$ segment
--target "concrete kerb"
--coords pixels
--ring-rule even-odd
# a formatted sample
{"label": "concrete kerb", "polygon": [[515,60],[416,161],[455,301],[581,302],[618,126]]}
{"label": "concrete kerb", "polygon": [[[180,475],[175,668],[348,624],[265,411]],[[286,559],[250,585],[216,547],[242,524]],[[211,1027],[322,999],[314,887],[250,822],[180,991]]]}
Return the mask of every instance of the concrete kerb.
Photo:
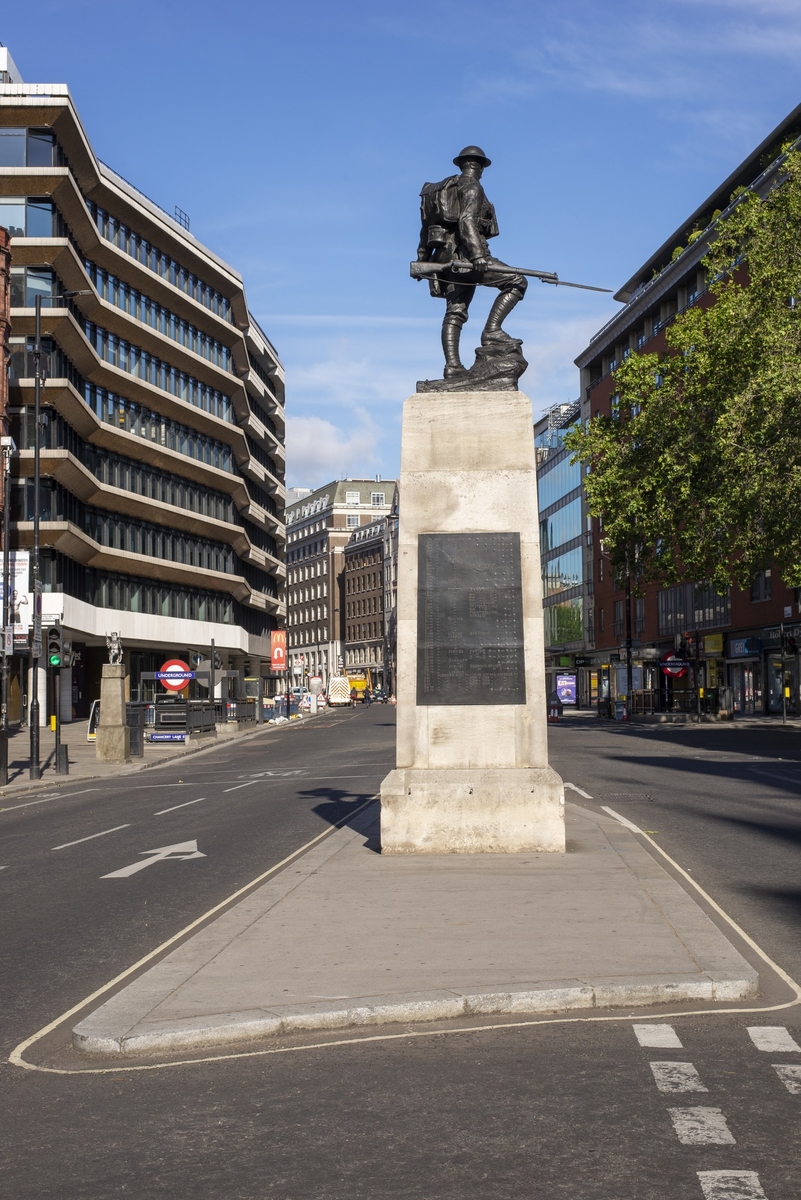
{"label": "concrete kerb", "polygon": [[[126,764],[120,764],[120,769],[113,772],[114,778],[123,775],[135,774],[145,770],[154,770],[172,765],[188,756],[206,753],[229,745],[234,738],[211,738],[202,745],[192,745],[177,751],[169,757],[156,762],[145,762]],[[66,789],[78,783],[101,780],[109,777],[108,773],[87,774],[79,773],[66,777],[57,777],[51,780],[19,785],[9,784],[0,790],[0,801],[19,795],[47,791]],[[235,735],[236,742],[250,740],[262,734],[271,733],[276,734],[283,730],[299,728],[309,721],[325,715],[324,711],[314,716],[305,716],[300,720],[274,725],[265,723],[247,732]]]}
{"label": "concrete kerb", "polygon": [[558,1013],[565,1011],[650,1006],[686,1002],[731,1003],[758,995],[758,975],[698,905],[631,834],[611,820],[582,810],[582,816],[598,825],[653,906],[698,968],[684,976],[651,970],[640,975],[614,974],[615,963],[609,962],[612,973],[583,978],[541,979],[488,989],[445,987],[433,991],[354,996],[292,1004],[269,1003],[263,1007],[158,1018],[159,1008],[266,915],[364,833],[364,828],[342,828],[297,861],[292,874],[281,874],[253,893],[84,1019],[73,1029],[73,1045],[81,1051],[109,1055],[139,1055],[246,1041],[301,1032],[447,1020],[469,1017]]}

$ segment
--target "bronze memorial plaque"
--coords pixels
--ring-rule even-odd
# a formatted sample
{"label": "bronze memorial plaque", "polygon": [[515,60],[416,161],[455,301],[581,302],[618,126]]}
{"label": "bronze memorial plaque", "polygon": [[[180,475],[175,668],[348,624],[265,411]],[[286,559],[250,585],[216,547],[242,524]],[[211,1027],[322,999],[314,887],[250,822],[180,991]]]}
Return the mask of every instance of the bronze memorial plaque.
{"label": "bronze memorial plaque", "polygon": [[418,608],[417,705],[459,705],[526,704],[520,541],[519,533],[420,534],[418,548]]}

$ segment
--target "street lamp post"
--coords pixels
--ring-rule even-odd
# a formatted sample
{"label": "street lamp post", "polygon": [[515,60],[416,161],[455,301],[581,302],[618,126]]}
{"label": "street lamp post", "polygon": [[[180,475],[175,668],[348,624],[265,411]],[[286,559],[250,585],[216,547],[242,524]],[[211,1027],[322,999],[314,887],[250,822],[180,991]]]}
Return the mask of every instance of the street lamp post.
{"label": "street lamp post", "polygon": [[8,782],[8,691],[9,661],[8,648],[5,640],[10,621],[10,459],[16,448],[13,438],[6,436],[1,438],[4,474],[3,553],[3,603],[2,607],[3,641],[2,674],[0,678],[0,785],[5,786]]}
{"label": "street lamp post", "polygon": [[40,567],[40,494],[41,389],[41,294],[36,294],[35,301],[34,381],[34,472],[32,578],[33,588],[33,632],[30,655],[31,673],[31,698],[29,706],[30,760],[29,776],[31,780],[41,780],[40,751],[40,707],[38,693],[39,658],[41,653],[41,590]]}

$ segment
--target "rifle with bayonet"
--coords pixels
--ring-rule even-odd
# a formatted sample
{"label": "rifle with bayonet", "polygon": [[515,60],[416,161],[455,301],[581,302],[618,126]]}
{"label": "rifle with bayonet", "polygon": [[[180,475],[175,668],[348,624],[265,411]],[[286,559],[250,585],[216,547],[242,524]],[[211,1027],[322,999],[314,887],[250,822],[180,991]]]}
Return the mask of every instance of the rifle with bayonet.
{"label": "rifle with bayonet", "polygon": [[[496,260],[490,260],[486,266],[476,266],[470,261],[459,259],[453,259],[447,263],[415,261],[410,264],[410,273],[412,278],[419,280],[435,278],[445,284],[459,283],[464,284],[481,283],[485,281],[484,277],[500,274],[517,274],[539,279],[542,283],[610,293],[611,289],[602,288],[565,281],[559,278],[555,272],[541,271],[513,267]],[[478,280],[465,278],[466,275],[479,276]]]}

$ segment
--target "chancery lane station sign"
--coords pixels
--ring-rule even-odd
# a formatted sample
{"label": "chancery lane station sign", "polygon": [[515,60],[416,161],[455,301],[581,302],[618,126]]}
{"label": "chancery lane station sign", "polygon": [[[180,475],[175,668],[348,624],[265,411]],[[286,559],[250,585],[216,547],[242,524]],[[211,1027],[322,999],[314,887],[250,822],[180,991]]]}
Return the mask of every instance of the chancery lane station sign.
{"label": "chancery lane station sign", "polygon": [[420,534],[418,544],[418,606],[417,705],[490,705],[526,704],[520,534],[506,533]]}

